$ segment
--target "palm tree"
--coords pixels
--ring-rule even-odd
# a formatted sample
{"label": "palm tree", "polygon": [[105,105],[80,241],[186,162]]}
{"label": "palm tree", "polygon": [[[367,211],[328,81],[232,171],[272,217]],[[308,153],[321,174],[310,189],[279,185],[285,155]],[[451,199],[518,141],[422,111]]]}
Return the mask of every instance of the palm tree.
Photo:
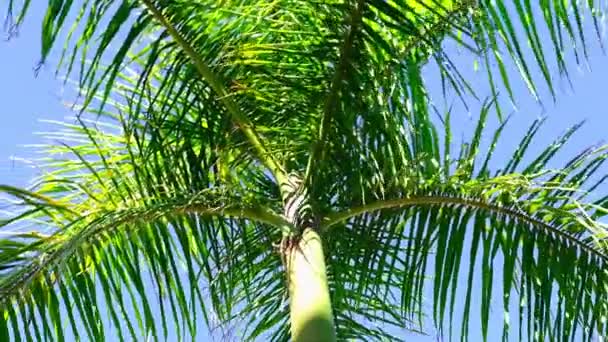
{"label": "palm tree", "polygon": [[[50,0],[42,25],[42,63],[62,36],[67,41],[59,60],[59,69],[68,76],[76,72],[81,95],[75,121],[57,122],[62,127],[48,136],[62,142],[43,145],[42,173],[27,190],[4,185],[0,188],[11,200],[11,212],[0,224],[0,340],[109,339],[108,328],[120,339],[194,339],[201,323],[238,327],[241,339],[312,341],[399,339],[395,332],[426,330],[429,319],[442,335],[468,337],[471,312],[479,318],[483,337],[488,339],[491,303],[502,297],[504,316],[503,340],[518,327],[519,340],[587,340],[608,335],[608,286],[606,228],[601,220],[607,213],[608,199],[595,193],[605,177],[597,178],[607,154],[604,146],[586,149],[556,171],[546,165],[581,125],[575,126],[536,156],[527,151],[543,121],[534,121],[505,166],[494,168],[491,158],[508,120],[502,116],[498,94],[503,88],[514,99],[505,56],[510,56],[534,96],[538,88],[529,63],[539,66],[545,85],[555,97],[549,60],[567,77],[565,38],[577,43],[574,52],[584,58],[587,44],[582,17],[600,18],[592,3],[552,1],[429,1],[339,0],[316,1]],[[426,63],[437,63],[442,81],[468,102],[476,92],[450,60],[448,40],[476,54],[487,71],[494,97],[484,103],[470,141],[454,147],[448,113],[434,120],[421,70]],[[14,35],[26,16],[30,1],[9,1],[8,32]],[[501,124],[493,131],[485,127],[495,108]],[[481,138],[490,133],[492,143],[482,152]],[[549,45],[538,38],[541,28],[551,37]],[[530,49],[524,53],[520,38],[522,31]],[[432,309],[426,310],[424,297],[430,294]]]}

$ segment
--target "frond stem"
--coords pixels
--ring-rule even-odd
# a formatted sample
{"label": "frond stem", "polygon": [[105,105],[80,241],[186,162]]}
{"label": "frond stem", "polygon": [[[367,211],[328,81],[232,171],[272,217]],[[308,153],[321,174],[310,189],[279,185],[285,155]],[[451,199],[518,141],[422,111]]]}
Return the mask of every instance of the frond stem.
{"label": "frond stem", "polygon": [[276,179],[279,184],[286,182],[286,173],[280,165],[272,156],[264,146],[260,137],[254,129],[254,125],[241,111],[231,97],[217,75],[203,61],[198,54],[169,20],[163,14],[160,9],[155,6],[151,0],[140,0],[150,12],[155,19],[165,28],[170,35],[189,57],[197,70],[217,95],[230,114],[233,121],[245,135],[256,151],[258,159],[266,166]]}
{"label": "frond stem", "polygon": [[325,144],[333,115],[336,110],[336,105],[338,101],[344,79],[351,56],[354,45],[354,41],[355,35],[359,29],[362,22],[364,0],[358,0],[352,11],[350,17],[350,27],[344,37],[344,42],[341,48],[339,60],[336,67],[336,70],[331,81],[330,89],[325,100],[324,106],[319,128],[318,140],[313,143],[313,147],[309,157],[305,174],[302,184],[309,184],[310,179],[312,172],[317,164],[322,161]]}
{"label": "frond stem", "polygon": [[[0,306],[4,304],[5,300],[10,300],[12,294],[18,293],[20,289],[26,286],[39,275],[47,269],[71,256],[76,249],[89,242],[94,240],[102,234],[106,234],[121,226],[137,223],[149,223],[161,218],[173,215],[186,214],[196,214],[204,216],[229,216],[273,225],[283,229],[289,229],[292,225],[281,216],[276,214],[271,211],[260,208],[209,206],[200,202],[191,202],[179,205],[173,205],[169,204],[137,210],[127,209],[104,215],[90,223],[81,231],[63,241],[61,235],[55,235],[48,237],[48,242],[58,244],[58,246],[50,246],[49,251],[38,256],[35,261],[26,266],[21,272],[15,275],[16,279],[5,279],[0,285]],[[83,216],[75,221],[81,221]]]}
{"label": "frond stem", "polygon": [[321,229],[325,230],[334,225],[356,216],[380,210],[406,207],[413,206],[450,205],[458,205],[476,209],[481,209],[513,217],[552,233],[578,246],[590,254],[595,255],[608,262],[608,255],[597,249],[584,243],[573,235],[556,227],[531,216],[521,210],[487,202],[480,199],[465,198],[449,196],[414,196],[412,197],[384,200],[379,201],[365,205],[354,207],[341,212],[334,212],[324,217],[321,224]]}

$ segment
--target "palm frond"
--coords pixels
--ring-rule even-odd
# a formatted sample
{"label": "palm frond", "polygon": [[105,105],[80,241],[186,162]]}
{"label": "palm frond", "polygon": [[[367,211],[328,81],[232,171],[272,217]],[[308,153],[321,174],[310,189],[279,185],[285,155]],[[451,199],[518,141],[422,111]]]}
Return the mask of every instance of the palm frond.
{"label": "palm frond", "polygon": [[[89,340],[103,339],[114,332],[120,340],[145,338],[166,339],[175,331],[180,338],[195,337],[202,319],[210,327],[227,324],[232,320],[257,322],[254,314],[243,308],[243,303],[252,303],[251,294],[264,290],[256,285],[284,279],[281,273],[281,260],[273,245],[285,231],[291,230],[291,224],[272,210],[280,205],[279,187],[268,179],[263,167],[247,157],[233,158],[240,148],[224,149],[227,135],[219,122],[213,122],[214,111],[208,106],[206,117],[186,101],[175,102],[167,109],[167,99],[171,94],[151,92],[155,97],[140,96],[147,109],[149,120],[127,126],[125,114],[138,106],[132,102],[135,82],[126,72],[104,110],[80,114],[74,124],[58,122],[60,129],[46,134],[46,138],[62,142],[36,146],[46,153],[38,162],[44,171],[29,191],[2,185],[2,191],[13,198],[9,203],[14,214],[1,222],[16,233],[2,239],[0,287],[2,294],[3,334],[27,335],[27,331],[40,329],[38,340],[66,340],[85,334]],[[260,306],[285,305],[284,293],[274,293]],[[160,306],[161,318],[152,315],[154,305]],[[233,268],[235,262],[247,265],[250,270]],[[262,274],[258,271],[272,265],[274,271]],[[68,325],[72,327],[70,335],[62,334]],[[145,286],[147,275],[153,287]],[[150,83],[147,89],[153,89],[157,83]],[[182,131],[174,130],[177,121]],[[103,319],[106,306],[109,317]],[[258,190],[244,192],[248,187]]]}
{"label": "palm frond", "polygon": [[[39,161],[45,171],[28,191],[2,186],[20,208],[0,222],[8,238],[0,237],[0,338],[27,336],[37,340],[66,339],[64,317],[74,337],[104,340],[112,326],[120,339],[167,339],[175,328],[178,339],[195,338],[201,313],[208,326],[239,324],[242,338],[285,341],[289,335],[284,269],[273,244],[298,230],[281,216],[288,171],[305,180],[313,213],[321,218],[338,338],[389,341],[404,330],[425,330],[423,299],[429,292],[433,299],[432,320],[441,334],[468,336],[474,293],[479,287],[481,334],[487,339],[491,303],[497,297],[493,279],[501,278],[505,326],[503,340],[512,332],[509,311],[518,311],[520,339],[571,339],[607,334],[606,226],[600,220],[606,216],[607,197],[589,198],[608,176],[595,180],[606,157],[605,147],[587,149],[557,171],[546,165],[578,129],[578,124],[525,165],[527,151],[542,123],[534,122],[507,164],[495,169],[490,161],[506,121],[500,124],[483,159],[478,154],[491,107],[499,109],[497,78],[514,98],[505,55],[509,56],[533,95],[539,94],[534,65],[555,98],[550,52],[561,74],[568,76],[566,51],[587,56],[584,14],[590,12],[600,42],[597,5],[591,1],[450,1],[329,0],[227,1],[50,1],[43,21],[41,63],[47,62],[62,33],[68,34],[57,67],[68,75],[79,74],[77,86],[85,95],[75,123],[60,122],[63,129],[46,135],[61,142],[41,146],[47,155]],[[444,136],[433,118],[422,67],[431,61],[439,68],[441,79],[463,99],[476,93],[448,52],[449,39],[482,59],[494,98],[484,104],[471,140],[462,145],[454,159],[450,113],[443,117]],[[32,2],[9,0],[8,33],[16,33]],[[548,30],[550,43],[540,41],[540,30]],[[155,298],[161,318],[154,315],[150,298]],[[147,288],[144,276],[150,276],[154,288]],[[492,266],[502,263],[500,277]],[[108,308],[105,320],[100,307]],[[469,270],[460,267],[468,259]]]}
{"label": "palm frond", "polygon": [[[331,243],[328,249],[336,254],[328,265],[331,271],[340,275],[340,284],[357,284],[357,291],[348,297],[357,306],[373,312],[362,319],[385,323],[378,329],[392,331],[396,327],[425,330],[427,323],[420,314],[425,312],[424,298],[430,294],[433,304],[432,319],[440,334],[467,340],[471,336],[489,337],[490,310],[496,298],[503,298],[504,321],[503,340],[519,328],[519,339],[579,340],[605,335],[608,329],[602,319],[608,312],[605,295],[606,269],[608,259],[607,226],[600,220],[608,211],[601,203],[588,197],[606,177],[596,176],[608,156],[606,146],[587,149],[558,170],[547,169],[546,164],[581,125],[575,126],[537,155],[528,157],[529,165],[520,165],[538,127],[536,121],[504,169],[491,177],[487,160],[492,155],[493,143],[487,158],[478,155],[480,134],[474,134],[470,143],[464,144],[455,168],[432,161],[438,169],[447,168],[449,177],[444,180],[442,171],[429,178],[424,176],[425,168],[411,170],[403,178],[404,187],[386,184],[382,193],[374,193],[370,187],[368,194],[343,205],[345,209],[327,213],[322,224]],[[365,302],[371,293],[391,303],[398,303],[397,308],[374,307]],[[472,314],[479,317],[481,335],[468,333]],[[472,306],[472,296],[480,292],[480,311]],[[519,322],[510,322],[513,311],[518,312]],[[393,318],[387,323],[377,318],[382,315]],[[496,293],[496,280],[502,285],[502,292]],[[349,240],[355,240],[347,247],[339,246]],[[475,177],[472,170],[478,170],[481,174]],[[431,159],[423,153],[420,160]],[[502,273],[493,272],[497,265]],[[477,127],[485,126],[481,119]],[[461,267],[470,264],[469,270]]]}

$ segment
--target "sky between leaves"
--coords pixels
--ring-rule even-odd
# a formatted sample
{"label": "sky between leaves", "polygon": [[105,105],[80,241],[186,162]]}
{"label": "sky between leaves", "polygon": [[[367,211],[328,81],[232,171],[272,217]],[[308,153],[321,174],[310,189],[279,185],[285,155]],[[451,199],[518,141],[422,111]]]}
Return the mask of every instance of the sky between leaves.
{"label": "sky between leaves", "polygon": [[[22,160],[36,157],[32,150],[23,145],[43,142],[42,138],[35,133],[52,129],[52,125],[40,121],[40,119],[61,120],[70,115],[70,110],[62,103],[74,100],[73,93],[55,74],[53,62],[57,60],[57,55],[52,55],[47,65],[35,72],[40,53],[40,23],[46,4],[36,1],[17,38],[0,42],[0,156],[0,183],[23,186],[38,172],[32,164]],[[589,61],[577,67],[571,55],[568,59],[572,80],[572,90],[566,80],[558,80],[557,101],[553,103],[547,89],[541,87],[543,104],[536,103],[521,81],[514,82],[514,91],[517,101],[516,108],[503,99],[503,108],[507,114],[514,113],[495,153],[494,165],[503,165],[532,121],[543,115],[548,116],[536,145],[532,146],[532,152],[538,151],[570,126],[582,120],[587,122],[572,141],[549,166],[558,167],[564,163],[575,153],[588,146],[608,140],[608,58],[595,41],[589,44]],[[452,104],[452,128],[455,144],[459,144],[461,137],[470,137],[477,118],[479,105],[471,99],[469,111],[465,109],[453,93],[446,98],[442,96],[436,70],[430,64],[424,77],[432,90],[432,96],[439,113]],[[482,98],[490,94],[484,71],[475,71],[473,59],[469,52],[452,49],[455,62],[464,67],[465,75]],[[502,327],[501,306],[496,306],[494,312],[496,319],[491,320],[490,331],[493,325],[497,331]],[[413,338],[417,341],[437,341],[435,337],[422,338],[414,335],[406,334],[407,339]],[[477,322],[472,320],[471,332],[480,331],[476,326]],[[204,339],[209,332],[201,328],[199,337]],[[492,136],[485,136],[481,143],[487,145]],[[550,39],[544,31],[540,39]],[[491,126],[495,126],[497,121],[493,118]],[[557,77],[557,70],[553,68],[553,75]],[[604,33],[604,41],[608,42]]]}

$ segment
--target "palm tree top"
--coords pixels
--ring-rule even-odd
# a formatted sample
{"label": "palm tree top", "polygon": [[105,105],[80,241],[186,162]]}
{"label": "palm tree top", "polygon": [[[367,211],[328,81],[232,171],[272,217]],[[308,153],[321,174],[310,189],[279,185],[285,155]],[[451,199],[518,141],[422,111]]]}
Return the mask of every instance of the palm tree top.
{"label": "palm tree top", "polygon": [[[10,235],[0,236],[0,337],[34,334],[36,339],[65,339],[64,327],[77,337],[105,341],[109,326],[122,339],[167,338],[172,324],[179,340],[196,335],[201,316],[208,326],[238,324],[244,339],[288,340],[290,330],[286,252],[308,227],[321,233],[337,339],[394,340],[391,329],[425,329],[423,299],[430,293],[432,323],[443,334],[468,336],[473,296],[479,296],[482,336],[487,339],[491,304],[502,295],[505,317],[503,339],[517,326],[521,338],[559,339],[590,338],[608,333],[606,225],[607,197],[595,199],[607,146],[586,149],[557,171],[546,165],[581,126],[574,126],[535,156],[528,150],[544,120],[535,120],[504,167],[492,168],[491,158],[507,122],[498,101],[500,91],[514,99],[507,55],[532,94],[538,96],[539,85],[531,67],[539,69],[541,81],[555,98],[550,62],[556,64],[559,74],[568,78],[565,38],[573,42],[576,60],[586,58],[588,40],[582,18],[590,16],[601,44],[597,11],[592,2],[531,1],[390,1],[378,0],[278,1],[93,0],[50,2],[42,24],[42,64],[65,36],[65,44],[58,56],[58,71],[75,78],[82,97],[74,122],[62,122],[56,134],[64,143],[45,146],[44,172],[27,191],[3,184],[0,191],[10,196],[12,212],[0,224]],[[442,81],[465,100],[478,96],[451,59],[448,40],[477,55],[487,71],[493,98],[483,104],[471,139],[454,150],[449,112],[434,120],[422,66],[435,62]],[[15,34],[27,15],[30,3],[9,0],[8,33]],[[501,124],[494,131],[485,127],[495,111]],[[482,135],[493,137],[487,151],[481,151]],[[510,311],[518,312],[518,324],[509,321]],[[551,41],[540,40],[539,30],[547,31]],[[501,280],[502,292],[493,291],[495,279]],[[153,305],[160,305],[160,316],[153,314]]]}

